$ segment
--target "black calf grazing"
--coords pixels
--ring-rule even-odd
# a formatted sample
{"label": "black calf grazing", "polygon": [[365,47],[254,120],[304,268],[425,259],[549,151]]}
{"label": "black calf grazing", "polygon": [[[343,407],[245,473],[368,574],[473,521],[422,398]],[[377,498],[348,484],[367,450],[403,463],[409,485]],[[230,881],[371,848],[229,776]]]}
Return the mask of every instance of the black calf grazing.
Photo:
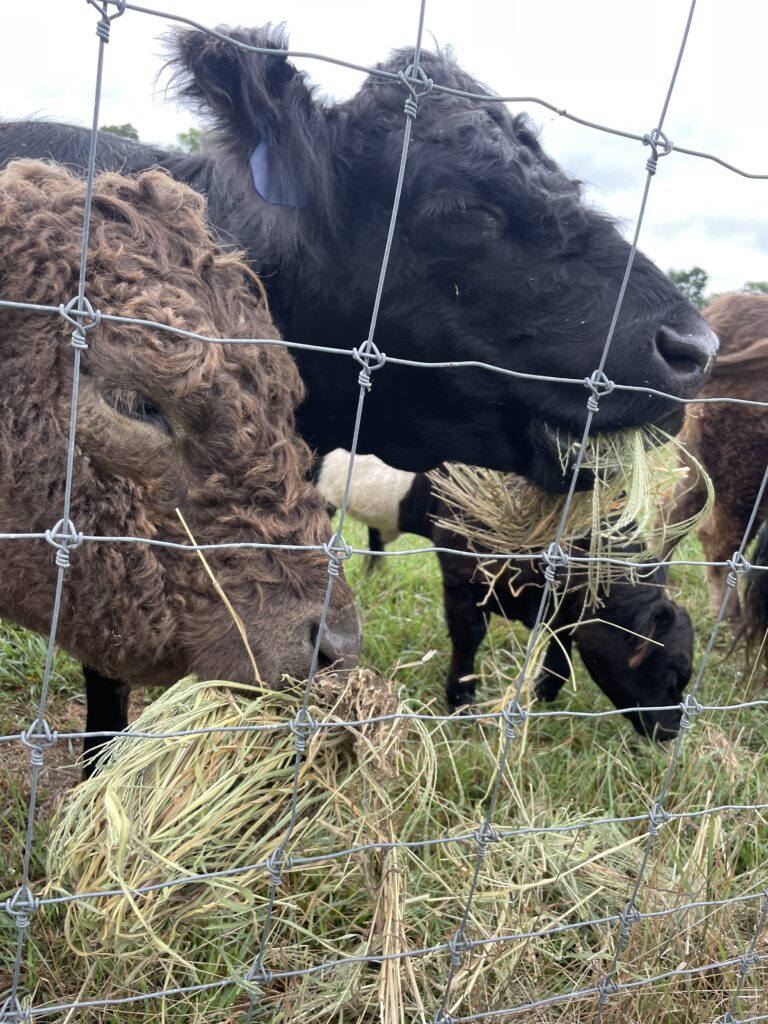
{"label": "black calf grazing", "polygon": [[[556,610],[547,620],[552,633],[534,689],[540,700],[554,700],[571,673],[570,658],[574,643],[594,681],[641,735],[668,740],[679,730],[680,710],[653,711],[649,709],[679,704],[692,670],[693,630],[689,614],[670,599],[665,591],[666,569],[660,567],[636,584],[620,578],[600,594],[601,608],[584,616],[584,589],[578,585],[579,569],[572,571],[570,587],[557,594]],[[487,575],[475,560],[454,554],[440,553],[446,622],[453,650],[445,689],[449,707],[458,709],[475,701],[475,655],[486,634],[490,615],[495,613],[533,628],[545,583],[541,566],[536,560],[513,563],[486,562]],[[351,514],[385,532],[389,540],[399,531],[425,536],[437,546],[467,551],[467,541],[455,532],[436,525],[434,519],[449,516],[448,507],[435,495],[428,476],[391,470],[374,457],[357,457],[348,506]],[[318,489],[331,504],[340,504],[348,453],[341,451],[325,456],[318,477]],[[638,545],[626,545],[626,554],[639,552]],[[495,581],[490,595],[488,579]]]}
{"label": "black calf grazing", "polygon": [[[552,633],[534,689],[538,698],[547,701],[554,700],[571,673],[570,660],[574,642],[591,677],[617,708],[650,708],[678,704],[691,675],[693,635],[689,614],[669,599],[664,590],[667,574],[660,568],[638,584],[618,580],[600,593],[602,607],[584,617],[584,588],[569,588],[557,595],[556,611],[546,620]],[[489,615],[495,613],[533,628],[545,583],[540,563],[534,561],[511,564],[497,577],[490,597],[488,579],[474,562],[457,555],[440,554],[446,621],[453,646],[446,688],[449,706],[456,708],[472,703],[475,697],[474,656],[487,632]],[[629,710],[624,713],[639,733],[664,739],[676,734],[681,716],[677,708],[665,711]],[[434,527],[433,543],[462,549],[462,538],[454,533]],[[485,565],[492,578],[502,568],[497,562]]]}

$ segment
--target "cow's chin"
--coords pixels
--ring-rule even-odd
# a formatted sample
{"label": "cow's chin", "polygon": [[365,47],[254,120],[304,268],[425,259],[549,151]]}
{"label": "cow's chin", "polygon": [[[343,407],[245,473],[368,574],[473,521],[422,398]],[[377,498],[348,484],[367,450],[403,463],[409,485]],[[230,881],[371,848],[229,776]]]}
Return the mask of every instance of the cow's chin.
{"label": "cow's chin", "polygon": [[[575,466],[575,443],[579,440],[574,433],[556,426],[545,420],[532,420],[527,429],[527,437],[530,447],[530,460],[525,472],[526,477],[538,487],[545,491],[553,493],[563,493],[568,491]],[[593,486],[594,478],[592,472],[581,469],[576,482],[577,490],[588,490]]]}
{"label": "cow's chin", "polygon": [[[534,419],[528,424],[527,437],[530,448],[530,460],[524,475],[542,490],[554,493],[565,493],[569,489],[576,462],[578,444],[581,440],[581,432],[577,435],[573,430],[560,427],[542,419]],[[679,408],[652,423],[659,433],[649,435],[653,440],[664,441],[663,434],[675,436],[682,427],[686,410]],[[594,475],[590,470],[580,469],[576,483],[576,490],[590,490],[594,484]]]}

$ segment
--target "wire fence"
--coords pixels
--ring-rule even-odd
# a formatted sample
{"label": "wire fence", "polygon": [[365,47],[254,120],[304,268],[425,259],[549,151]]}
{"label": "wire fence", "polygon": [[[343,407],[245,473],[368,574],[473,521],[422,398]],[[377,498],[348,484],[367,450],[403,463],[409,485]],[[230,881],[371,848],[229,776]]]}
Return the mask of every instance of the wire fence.
{"label": "wire fence", "polygon": [[[558,572],[569,565],[595,561],[563,549],[564,530],[595,414],[614,391],[647,393],[681,402],[726,402],[766,409],[768,402],[729,398],[684,399],[648,388],[609,381],[604,370],[632,269],[649,194],[660,159],[674,152],[712,161],[735,174],[768,181],[768,175],[735,167],[718,155],[673,146],[663,129],[696,6],[693,0],[658,120],[650,133],[640,135],[587,121],[536,97],[489,96],[453,89],[427,78],[420,64],[426,0],[418,5],[413,58],[400,75],[315,53],[254,48],[181,16],[119,0],[86,0],[97,12],[98,51],[78,290],[74,298],[55,307],[11,299],[0,300],[0,308],[26,310],[30,315],[61,316],[72,326],[73,366],[65,493],[60,521],[47,531],[0,533],[2,542],[45,541],[55,549],[56,587],[41,693],[34,719],[26,729],[0,736],[0,744],[19,744],[30,753],[30,790],[20,883],[3,907],[14,923],[17,934],[10,989],[0,1009],[0,1022],[17,1022],[90,1008],[116,1008],[176,995],[183,996],[239,985],[251,993],[244,1019],[250,1022],[258,1010],[258,987],[282,978],[329,973],[344,965],[441,956],[444,960],[442,995],[434,1006],[424,1006],[424,1019],[439,1024],[514,1018],[527,1012],[571,1006],[591,998],[594,1024],[600,1024],[618,993],[644,990],[669,980],[735,969],[729,997],[717,1021],[729,1024],[768,1020],[768,1012],[739,1016],[747,976],[768,959],[760,950],[768,930],[768,872],[763,891],[689,901],[662,910],[644,911],[638,905],[658,834],[671,822],[767,811],[768,803],[733,803],[670,812],[666,806],[683,747],[702,713],[721,715],[768,708],[768,700],[751,700],[719,705],[699,702],[700,688],[738,580],[749,572],[767,571],[746,561],[745,551],[768,484],[767,465],[742,542],[727,562],[714,562],[678,558],[652,564],[718,566],[729,569],[728,585],[692,686],[682,704],[648,710],[681,710],[681,725],[655,798],[642,815],[587,817],[570,823],[508,828],[494,827],[503,778],[528,721],[565,717],[592,720],[623,714],[624,708],[595,712],[527,708],[520,703]],[[353,361],[359,391],[346,482],[336,532],[325,544],[309,547],[328,556],[328,577],[320,624],[303,697],[292,720],[269,724],[146,733],[130,729],[122,735],[136,739],[261,731],[293,732],[295,741],[288,826],[271,857],[255,864],[173,878],[127,890],[123,887],[55,897],[37,897],[32,888],[33,829],[46,753],[55,743],[92,736],[107,738],[117,733],[56,730],[46,719],[55,644],[70,558],[82,544],[139,544],[188,551],[255,549],[296,550],[298,546],[260,543],[182,544],[162,539],[131,536],[84,535],[71,520],[81,358],[88,345],[88,333],[104,322],[131,323],[210,344],[282,345],[289,349],[311,349]],[[358,348],[323,347],[265,338],[212,338],[153,321],[106,314],[92,308],[87,295],[89,222],[96,162],[97,133],[105,58],[113,21],[124,16],[148,16],[195,27],[249,52],[324,60],[402,84],[404,99],[404,137],[389,226],[367,335]],[[376,332],[399,209],[413,125],[430,93],[442,91],[474,100],[540,105],[587,128],[635,140],[651,150],[634,235],[609,330],[595,372],[586,380],[524,373],[474,360],[431,362],[386,356],[376,345]],[[400,713],[339,722],[314,722],[308,710],[331,598],[341,564],[352,556],[407,557],[416,551],[449,552],[471,558],[540,560],[545,576],[540,604],[511,699],[499,713],[471,712],[461,717],[461,729],[482,724],[499,728],[502,739],[485,809],[476,829],[461,834],[365,843],[314,856],[288,856],[299,813],[302,768],[308,740],[321,729],[352,728],[401,719],[456,723],[455,716]],[[502,551],[478,554],[432,546],[376,553],[347,545],[344,535],[351,478],[367,396],[389,364],[426,372],[448,367],[455,373],[472,367],[536,382],[553,382],[587,390],[587,416],[561,518],[551,546],[536,554]],[[46,907],[125,894],[135,895],[257,870],[269,872],[269,891],[259,939],[245,974],[198,985],[172,987],[138,995],[35,1004],[33,979],[24,979],[26,940],[36,914]],[[439,943],[392,954],[381,953],[322,961],[298,971],[269,968],[275,906],[285,870],[345,859],[364,851],[416,850],[454,844],[463,848],[472,865],[458,928]],[[645,825],[642,856],[625,904],[613,914],[479,939],[471,937],[469,924],[483,866],[491,846],[538,834],[573,834],[611,824]],[[518,943],[598,926],[614,927],[613,951],[594,984],[456,1017],[449,1012],[461,966],[471,951],[493,945]],[[678,917],[694,909],[754,908],[754,929],[742,949],[724,950],[722,959],[624,981],[617,978],[622,956],[634,931],[644,920]],[[633,564],[619,558],[600,558],[620,567]]]}

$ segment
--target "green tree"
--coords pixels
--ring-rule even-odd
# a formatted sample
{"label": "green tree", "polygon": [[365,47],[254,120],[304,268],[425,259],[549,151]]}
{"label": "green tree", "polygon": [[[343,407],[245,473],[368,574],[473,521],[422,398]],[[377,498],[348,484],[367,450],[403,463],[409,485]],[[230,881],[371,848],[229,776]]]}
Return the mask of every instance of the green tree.
{"label": "green tree", "polygon": [[195,154],[200,152],[203,146],[207,132],[198,127],[194,126],[185,131],[177,133],[177,148],[183,152],[191,154]]}
{"label": "green tree", "polygon": [[741,291],[747,293],[764,294],[768,294],[768,281],[746,281],[740,290]]}
{"label": "green tree", "polygon": [[100,131],[135,141],[139,142],[139,135],[137,129],[130,123],[125,123],[121,125],[104,125],[100,127]]}
{"label": "green tree", "polygon": [[686,298],[700,309],[707,303],[708,299],[705,293],[709,280],[709,275],[704,269],[698,266],[694,266],[687,270],[668,270],[668,276]]}

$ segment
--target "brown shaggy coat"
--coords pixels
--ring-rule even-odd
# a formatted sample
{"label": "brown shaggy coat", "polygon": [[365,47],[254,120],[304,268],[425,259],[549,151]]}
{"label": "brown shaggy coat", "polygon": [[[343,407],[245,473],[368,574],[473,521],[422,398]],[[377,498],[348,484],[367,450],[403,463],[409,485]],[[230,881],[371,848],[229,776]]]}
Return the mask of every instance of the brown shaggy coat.
{"label": "brown shaggy coat", "polygon": [[[738,548],[747,526],[768,458],[768,409],[727,403],[691,405],[683,436],[687,446],[709,473],[714,486],[715,500],[713,510],[698,530],[706,561],[727,561]],[[768,295],[732,294],[719,297],[703,313],[718,335],[721,347],[712,375],[701,391],[701,397],[727,397],[768,402]],[[715,615],[720,607],[727,584],[728,568],[712,567],[707,569],[711,610]],[[679,498],[676,517],[685,517],[700,507],[704,497],[703,488],[699,487]],[[734,593],[726,610],[731,619],[738,620],[741,614],[738,598]],[[768,506],[765,500],[750,535],[754,535]]]}
{"label": "brown shaggy coat", "polygon": [[[71,518],[82,534],[186,541],[174,508],[180,507],[198,543],[245,542],[321,545],[333,532],[321,500],[307,480],[311,452],[294,432],[294,412],[304,390],[291,356],[280,345],[218,345],[192,340],[150,327],[104,321],[89,333],[82,357]],[[238,255],[221,254],[206,224],[203,198],[161,171],[151,169],[132,180],[110,172],[96,179],[89,241],[86,295],[96,310],[163,323],[217,338],[277,338],[261,289]],[[196,556],[146,544],[86,542],[71,553],[57,640],[72,654],[105,675],[134,684],[167,684],[191,670],[205,677],[253,681],[253,668],[234,624]],[[0,533],[48,531],[62,516],[73,369],[72,325],[56,314],[0,308]],[[0,174],[0,298],[56,306],[77,294],[85,185],[61,167],[19,160]],[[276,684],[284,673],[306,676],[327,581],[327,558],[320,551],[278,552],[245,549],[208,553],[209,562],[244,624],[263,680]],[[45,541],[0,541],[0,616],[43,633],[50,628],[56,573],[53,550]],[[341,577],[334,586],[328,623],[347,654],[360,643],[352,595]]]}

